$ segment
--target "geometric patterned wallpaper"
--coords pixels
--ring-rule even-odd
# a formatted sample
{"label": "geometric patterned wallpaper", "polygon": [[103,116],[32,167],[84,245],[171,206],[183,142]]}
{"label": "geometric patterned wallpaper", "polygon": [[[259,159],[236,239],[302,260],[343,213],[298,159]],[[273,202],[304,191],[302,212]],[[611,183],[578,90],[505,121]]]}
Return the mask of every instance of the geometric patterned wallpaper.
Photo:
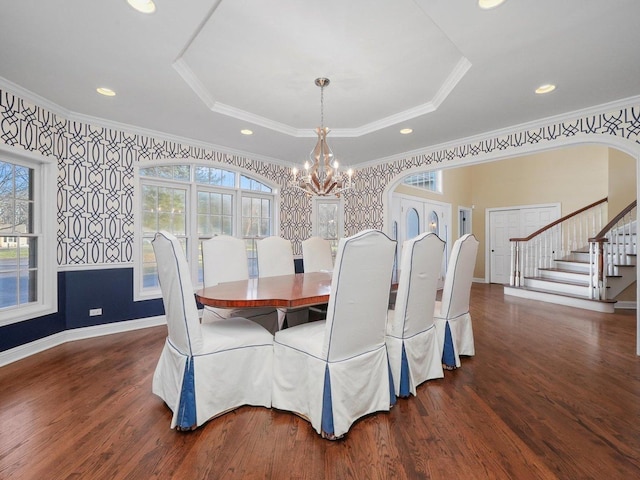
{"label": "geometric patterned wallpaper", "polygon": [[[133,191],[134,167],[135,163],[158,159],[188,158],[235,166],[263,176],[278,184],[281,192],[280,219],[281,235],[293,241],[295,253],[300,254],[300,241],[311,234],[311,202],[298,190],[286,188],[291,172],[285,167],[154,137],[127,133],[119,130],[85,124],[67,119],[0,89],[0,143],[55,157],[58,163],[57,196],[57,265],[87,265],[129,263],[133,259],[134,224]],[[345,192],[345,236],[367,228],[383,228],[383,192],[387,185],[401,172],[410,168],[454,161],[498,151],[516,151],[528,146],[580,135],[608,135],[640,144],[640,106],[622,107],[614,111],[556,123],[533,130],[512,133],[446,149],[358,169],[354,177],[355,189]]]}
{"label": "geometric patterned wallpaper", "polygon": [[640,104],[566,121],[561,121],[533,129],[513,132],[497,137],[480,140],[474,143],[468,143],[358,170],[354,178],[355,191],[359,192],[359,196],[345,195],[345,235],[351,235],[365,228],[383,228],[383,192],[387,185],[399,174],[407,169],[435,164],[443,164],[473,157],[499,152],[516,154],[524,149],[569,139],[577,136],[610,137],[633,143],[633,150],[640,153]]}

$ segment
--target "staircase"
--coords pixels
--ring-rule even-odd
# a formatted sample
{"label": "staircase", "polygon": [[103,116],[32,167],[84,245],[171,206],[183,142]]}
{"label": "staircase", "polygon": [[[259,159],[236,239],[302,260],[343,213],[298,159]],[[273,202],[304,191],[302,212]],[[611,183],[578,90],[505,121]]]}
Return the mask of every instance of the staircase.
{"label": "staircase", "polygon": [[[523,239],[512,239],[512,264],[514,272],[510,284],[504,287],[504,294],[607,313],[613,313],[618,295],[635,282],[637,277],[636,266],[637,243],[635,201],[592,237],[584,234],[586,229],[594,231],[599,221],[595,221],[594,212],[584,213],[598,205],[594,204],[559,220]],[[585,236],[581,242],[575,239],[566,241],[575,233]],[[571,244],[576,248],[567,248]]]}

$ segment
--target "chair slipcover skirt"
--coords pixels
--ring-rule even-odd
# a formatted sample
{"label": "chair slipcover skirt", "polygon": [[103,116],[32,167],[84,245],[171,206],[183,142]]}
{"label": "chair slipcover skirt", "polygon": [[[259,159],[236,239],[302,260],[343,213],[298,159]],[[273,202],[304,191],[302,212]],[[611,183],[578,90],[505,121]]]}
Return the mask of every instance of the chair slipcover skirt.
{"label": "chair slipcover skirt", "polygon": [[[474,340],[471,316],[468,312],[457,317],[449,319],[440,317],[436,314],[434,317],[438,334],[438,343],[442,349],[442,363],[448,366],[461,367],[460,355],[469,356],[475,356]],[[436,312],[440,311],[439,301],[436,305]]]}
{"label": "chair slipcover skirt", "polygon": [[[340,437],[346,433],[355,420],[367,414],[379,411],[387,411],[395,401],[390,380],[388,360],[385,346],[381,345],[378,349],[339,362],[330,362],[321,358],[322,339],[325,332],[325,321],[319,321],[295,327],[298,332],[295,336],[289,334],[294,329],[286,329],[277,333],[277,339],[274,343],[274,383],[279,386],[273,390],[273,407],[294,412],[308,419],[318,434],[325,432]],[[298,329],[305,329],[303,336]],[[324,382],[317,381],[318,378],[324,378]]]}
{"label": "chair slipcover skirt", "polygon": [[[403,338],[387,336],[386,339],[395,389],[398,396],[405,397],[411,394],[416,395],[416,387],[427,380],[444,377],[441,359],[440,345],[435,325],[431,324],[431,327],[411,337]],[[401,359],[401,361],[391,361],[391,359]]]}
{"label": "chair slipcover skirt", "polygon": [[153,377],[152,392],[162,398],[173,412],[171,428],[189,429],[200,426],[208,420],[240,405],[271,407],[272,357],[272,337],[266,329],[248,320],[240,318],[232,318],[201,326],[206,333],[202,352],[209,352],[190,356],[179,352],[167,338]]}

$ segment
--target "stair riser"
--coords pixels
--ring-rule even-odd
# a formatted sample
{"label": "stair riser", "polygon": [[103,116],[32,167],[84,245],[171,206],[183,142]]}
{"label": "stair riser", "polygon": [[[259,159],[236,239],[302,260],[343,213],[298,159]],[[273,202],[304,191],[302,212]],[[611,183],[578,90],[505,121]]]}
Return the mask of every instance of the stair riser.
{"label": "stair riser", "polygon": [[588,283],[588,272],[583,273],[573,272],[561,272],[546,270],[539,270],[539,276],[549,279],[552,279],[560,281],[579,282]]}
{"label": "stair riser", "polygon": [[636,258],[638,257],[632,256],[610,256],[612,257],[607,257],[607,261],[608,263],[612,263],[615,265],[628,265],[635,266],[636,264]]}
{"label": "stair riser", "polygon": [[560,260],[556,260],[554,263],[557,268],[560,268],[565,270],[569,270],[573,272],[588,274],[589,270],[589,265],[584,263],[579,263],[570,261]]}
{"label": "stair riser", "polygon": [[614,304],[610,303],[603,303],[584,300],[550,294],[539,293],[511,287],[505,287],[504,292],[507,295],[517,296],[518,297],[531,299],[579,308],[606,313],[614,313]]}
{"label": "stair riser", "polygon": [[[619,263],[632,265],[636,265],[636,255],[626,254],[628,255],[608,255],[607,258],[609,262],[613,257],[615,263]],[[589,255],[590,254],[586,253],[575,252],[561,260],[557,260],[555,261],[569,262],[573,261],[582,263],[589,262]]]}
{"label": "stair riser", "polygon": [[553,282],[549,282],[539,279],[525,279],[525,286],[544,290],[553,291],[559,293],[567,294],[584,296],[585,298],[589,298],[589,286],[580,286]]}
{"label": "stair riser", "polygon": [[620,276],[612,277],[607,277],[607,298],[613,299],[628,287],[636,281],[637,278],[636,267],[623,267],[615,269]]}

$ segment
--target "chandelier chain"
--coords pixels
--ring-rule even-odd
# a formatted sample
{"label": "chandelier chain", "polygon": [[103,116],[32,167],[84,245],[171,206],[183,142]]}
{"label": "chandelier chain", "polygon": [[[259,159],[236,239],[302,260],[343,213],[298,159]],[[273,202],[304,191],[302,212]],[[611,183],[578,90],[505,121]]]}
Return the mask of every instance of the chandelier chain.
{"label": "chandelier chain", "polygon": [[321,127],[323,130],[324,126],[324,83],[322,83],[321,86]]}

